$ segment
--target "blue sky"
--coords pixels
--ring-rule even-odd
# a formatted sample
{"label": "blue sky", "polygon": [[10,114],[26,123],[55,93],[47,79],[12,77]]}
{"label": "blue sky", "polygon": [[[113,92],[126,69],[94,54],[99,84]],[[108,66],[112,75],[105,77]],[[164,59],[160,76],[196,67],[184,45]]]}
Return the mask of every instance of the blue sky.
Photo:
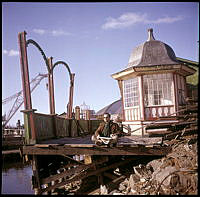
{"label": "blue sky", "polygon": [[[117,81],[112,78],[111,74],[121,71],[127,66],[130,55],[134,48],[147,40],[147,29],[153,28],[155,39],[163,42],[171,46],[177,57],[181,57],[189,60],[198,61],[198,49],[199,25],[198,17],[199,13],[198,2],[151,2],[124,2],[74,3],[46,3],[2,2],[2,9],[2,100],[22,90],[22,84],[20,66],[18,40],[18,32],[27,31],[27,40],[32,39],[40,45],[47,57],[53,57],[53,63],[60,60],[66,62],[69,66],[72,73],[75,73],[75,81],[73,106],[81,105],[84,101],[92,109],[97,111],[120,98],[120,94]],[[60,114],[66,111],[69,95],[69,75],[67,70],[63,65],[59,65],[54,69],[55,99],[56,114]],[[29,44],[28,49],[29,76],[31,81],[38,73],[48,73],[41,54],[35,46]],[[32,106],[38,112],[48,114],[49,112],[48,92],[46,88],[47,79],[44,79],[32,94]],[[20,111],[25,107],[23,105],[9,123],[14,125],[19,118],[23,123],[23,116]],[[2,106],[2,114],[7,113],[11,108],[14,100]]]}

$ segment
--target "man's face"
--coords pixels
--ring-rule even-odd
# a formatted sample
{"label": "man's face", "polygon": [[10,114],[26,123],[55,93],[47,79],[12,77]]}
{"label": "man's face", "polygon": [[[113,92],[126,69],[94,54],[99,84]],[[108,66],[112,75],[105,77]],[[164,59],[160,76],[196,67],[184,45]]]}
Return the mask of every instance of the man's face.
{"label": "man's face", "polygon": [[110,118],[109,115],[105,114],[104,116],[104,120],[105,122],[109,122]]}

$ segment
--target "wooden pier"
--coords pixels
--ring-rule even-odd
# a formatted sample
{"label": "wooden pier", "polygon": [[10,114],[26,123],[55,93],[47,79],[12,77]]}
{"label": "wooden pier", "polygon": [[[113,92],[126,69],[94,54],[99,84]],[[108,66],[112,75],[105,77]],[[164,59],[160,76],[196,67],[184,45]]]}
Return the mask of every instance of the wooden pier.
{"label": "wooden pier", "polygon": [[115,147],[109,147],[106,145],[101,146],[97,146],[91,142],[91,135],[84,137],[79,137],[73,138],[67,137],[60,139],[50,140],[44,141],[40,144],[28,145],[23,147],[23,154],[38,155],[95,155],[164,155],[170,151],[170,150],[165,147],[162,147],[162,137],[149,138],[145,138],[134,136],[129,136],[119,137],[119,141]]}
{"label": "wooden pier", "polygon": [[[91,140],[92,135],[102,120],[82,120],[68,119],[50,115],[32,112],[31,111],[35,127],[35,135],[33,135],[33,131],[30,127],[30,124],[25,124],[25,144],[21,150],[21,154],[29,158],[31,158],[33,171],[32,184],[36,194],[49,193],[53,193],[55,189],[61,188],[68,184],[78,180],[82,180],[91,176],[96,176],[99,185],[103,184],[103,174],[111,170],[146,156],[163,156],[170,152],[171,148],[163,145],[162,137],[154,137],[150,138],[148,137],[130,136],[122,135],[119,139],[117,144],[113,147],[95,145]],[[29,123],[30,112],[24,110],[25,122]],[[108,176],[112,177],[113,175],[110,171]]]}
{"label": "wooden pier", "polygon": [[[32,139],[26,137],[26,145],[23,146],[21,154],[30,156],[32,158],[33,176],[32,184],[36,194],[46,193],[50,194],[55,192],[55,189],[62,188],[66,185],[78,181],[83,180],[89,177],[95,176],[99,185],[104,185],[104,177],[108,177],[115,182],[114,176],[117,180],[123,177],[117,177],[112,173],[114,169],[122,167],[122,169],[132,162],[140,161],[148,157],[166,156],[171,150],[171,146],[167,144],[167,140],[174,138],[176,138],[197,132],[197,109],[198,105],[186,109],[176,117],[179,122],[169,125],[152,124],[147,127],[148,128],[157,135],[163,135],[159,137],[138,136],[123,134],[118,140],[116,146],[110,147],[106,145],[100,146],[95,145],[91,140],[91,136],[98,126],[101,120],[72,120],[58,117],[49,115],[45,115],[33,113],[34,120],[38,120],[37,131],[37,137],[34,144]],[[53,132],[49,128],[50,121],[54,122],[54,128],[58,128]],[[167,133],[160,130],[160,128],[169,130]],[[39,122],[43,122],[43,127],[39,126]],[[28,136],[33,136],[30,132]]]}
{"label": "wooden pier", "polygon": [[[80,108],[75,107],[75,114],[72,113],[73,101],[74,75],[69,67],[65,62],[59,61],[53,64],[53,58],[47,58],[44,52],[38,44],[34,40],[30,39],[26,42],[26,32],[22,32],[18,34],[18,39],[20,51],[20,59],[24,100],[24,119],[25,141],[20,153],[27,158],[31,159],[33,172],[32,183],[35,194],[50,194],[55,193],[56,189],[63,188],[68,184],[94,176],[99,185],[103,185],[105,176],[113,180],[113,184],[123,177],[117,177],[111,172],[117,168],[126,169],[130,163],[143,160],[147,157],[162,156],[168,154],[171,150],[170,146],[163,144],[163,137],[157,137],[131,136],[122,135],[119,139],[117,144],[113,147],[95,145],[91,140],[91,134],[92,136],[102,120],[90,120],[88,114],[86,120],[80,120]],[[37,110],[32,108],[32,104],[29,77],[27,47],[30,43],[37,47],[42,55],[46,65],[48,73],[49,100],[50,114],[36,113]],[[70,81],[69,100],[67,106],[67,113],[66,117],[60,117],[55,112],[54,92],[53,71],[58,64],[63,64],[67,69],[69,73]],[[120,80],[119,87],[123,81]]]}
{"label": "wooden pier", "polygon": [[[162,137],[149,138],[134,136],[125,136],[119,137],[118,143],[113,147],[108,147],[107,145],[101,146],[97,146],[91,141],[91,137],[101,121],[99,120],[71,120],[54,116],[38,114],[39,113],[33,113],[34,120],[36,120],[37,134],[36,142],[32,144],[33,140],[30,138],[31,134],[31,130],[27,130],[26,140],[26,144],[22,149],[22,155],[27,155],[32,158],[33,177],[32,182],[36,194],[48,193],[49,194],[54,192],[56,188],[62,188],[67,184],[93,176],[97,176],[97,181],[99,185],[103,184],[103,174],[118,167],[139,159],[145,156],[163,156],[170,152],[172,148],[163,146]],[[54,132],[49,125],[53,122],[56,129]],[[81,129],[88,132],[82,133],[80,131]],[[44,123],[42,128],[40,122]],[[111,178],[113,174],[109,172]]]}

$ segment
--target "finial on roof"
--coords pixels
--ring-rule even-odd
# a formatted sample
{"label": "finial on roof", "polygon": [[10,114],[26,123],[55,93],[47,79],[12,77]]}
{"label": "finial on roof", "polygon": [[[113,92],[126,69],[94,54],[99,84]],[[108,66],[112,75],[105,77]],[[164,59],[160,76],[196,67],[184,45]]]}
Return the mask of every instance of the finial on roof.
{"label": "finial on roof", "polygon": [[154,36],[153,35],[153,29],[151,28],[149,29],[148,30],[148,40],[147,41],[155,40]]}

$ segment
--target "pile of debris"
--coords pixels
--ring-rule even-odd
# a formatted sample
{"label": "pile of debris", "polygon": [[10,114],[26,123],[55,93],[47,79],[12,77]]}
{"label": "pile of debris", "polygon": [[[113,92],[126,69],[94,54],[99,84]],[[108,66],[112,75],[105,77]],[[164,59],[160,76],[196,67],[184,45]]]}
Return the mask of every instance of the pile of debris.
{"label": "pile of debris", "polygon": [[105,188],[101,190],[101,194],[106,194],[137,195],[159,195],[176,195],[197,194],[198,180],[198,174],[197,170],[198,166],[197,149],[197,136],[193,136],[193,138],[189,138],[182,141],[176,142],[173,146],[173,151],[161,159],[153,160],[145,165],[141,164],[137,166],[133,166],[134,172],[130,177],[125,179],[124,181],[120,183],[118,190],[115,190],[109,193],[105,189]]}

